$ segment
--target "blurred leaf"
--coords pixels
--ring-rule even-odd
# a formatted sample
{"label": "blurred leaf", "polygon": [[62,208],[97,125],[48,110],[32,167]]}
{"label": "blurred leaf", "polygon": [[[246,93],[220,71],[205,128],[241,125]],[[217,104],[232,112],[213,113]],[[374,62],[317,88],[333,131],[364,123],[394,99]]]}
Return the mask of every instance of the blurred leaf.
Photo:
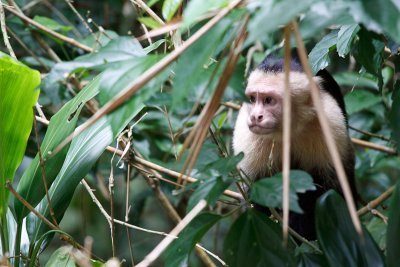
{"label": "blurred leaf", "polygon": [[299,1],[294,4],[292,0],[267,0],[265,1],[261,1],[262,6],[250,21],[248,28],[249,35],[247,41],[252,42],[259,39],[262,36],[264,36],[270,32],[275,31],[279,27],[286,24],[295,18],[300,14],[306,12],[317,0],[307,0]]}
{"label": "blurred leaf", "polygon": [[230,267],[241,266],[272,266],[276,267],[283,266],[293,266],[292,251],[283,247],[282,233],[281,229],[277,224],[273,222],[265,215],[253,209],[249,209],[236,220],[231,227],[224,241],[224,258]]}
{"label": "blurred leaf", "polygon": [[317,73],[320,70],[325,68],[329,65],[330,61],[329,54],[331,48],[335,46],[337,42],[338,30],[334,30],[330,32],[330,33],[323,37],[323,39],[315,45],[315,46],[312,50],[309,55],[309,59],[311,67],[313,73]]}
{"label": "blurred leaf", "polygon": [[[282,194],[283,190],[282,183],[282,173],[278,173],[272,177],[262,179],[254,183],[251,189],[250,199],[261,205],[272,208],[282,208]],[[303,213],[301,208],[298,203],[298,197],[296,193],[303,193],[309,190],[314,190],[316,189],[311,176],[307,173],[303,171],[295,170],[290,171],[290,185],[289,204],[290,210],[294,211],[298,213]]]}
{"label": "blurred leaf", "polygon": [[156,29],[161,27],[161,24],[157,21],[151,17],[139,17],[138,20],[143,24],[148,27],[152,29]]}
{"label": "blurred leaf", "polygon": [[392,99],[393,101],[391,109],[389,115],[390,122],[392,130],[392,134],[391,135],[393,139],[397,142],[399,148],[400,140],[400,81],[398,80],[397,80],[394,87],[394,91],[392,95]]}
{"label": "blurred leaf", "polygon": [[179,235],[178,239],[174,240],[172,244],[168,247],[164,253],[166,257],[166,262],[165,266],[168,267],[182,266],[188,258],[189,254],[192,250],[196,243],[198,243],[209,229],[222,218],[222,216],[210,213],[202,213],[194,218],[189,224]]}
{"label": "blurred leaf", "polygon": [[58,96],[54,95],[54,87],[57,83],[65,79],[71,72],[84,69],[85,68],[93,68],[97,67],[100,70],[104,69],[114,62],[122,61],[144,56],[145,52],[138,41],[129,37],[121,37],[111,41],[104,47],[100,48],[98,52],[85,55],[76,58],[72,61],[59,63],[54,66],[48,75],[47,74],[43,81],[43,89],[52,96],[53,102]]}
{"label": "blurred leaf", "polygon": [[223,194],[224,190],[228,188],[233,181],[233,178],[213,177],[200,182],[199,186],[191,196],[188,203],[187,208],[187,212],[191,210],[200,200],[205,199],[208,205],[213,206],[222,194]]}
{"label": "blurred leaf", "polygon": [[359,25],[357,24],[352,24],[350,25],[344,25],[340,27],[337,38],[337,50],[340,57],[345,57],[350,51],[352,42],[355,36],[360,29]]}
{"label": "blurred leaf", "polygon": [[383,260],[379,250],[367,231],[363,229],[363,238],[358,235],[351,220],[346,204],[339,194],[331,190],[321,197],[317,203],[316,210],[316,226],[318,239],[327,258],[330,266],[371,266],[375,267],[384,266]]}
{"label": "blurred leaf", "polygon": [[383,60],[383,52],[385,45],[383,41],[382,42],[382,37],[375,33],[369,32],[362,27],[357,34],[359,39],[354,51],[354,55],[357,60],[366,70],[368,72],[377,76],[380,80],[382,79],[381,74],[381,67]]}
{"label": "blurred leaf", "polygon": [[182,0],[164,0],[162,8],[162,15],[167,22],[171,20],[180,6],[182,2]]}
{"label": "blurred leaf", "polygon": [[[178,62],[174,72],[175,72],[174,83],[172,109],[177,107],[177,106],[182,100],[186,98],[189,93],[196,85],[198,86],[204,72],[209,71],[204,66],[210,61],[210,57],[213,56],[218,45],[220,45],[223,38],[229,27],[232,27],[232,21],[227,18],[220,22],[203,36],[182,55]],[[202,85],[203,89],[206,85],[206,84]]]}
{"label": "blurred leaf", "polygon": [[45,266],[46,267],[76,267],[75,261],[73,255],[71,254],[72,252],[73,247],[71,246],[63,246],[58,249],[53,253],[48,261]]}
{"label": "blurred leaf", "polygon": [[359,87],[364,87],[371,88],[377,90],[378,90],[377,79],[376,77],[368,73],[345,72],[335,73],[334,78],[338,84],[342,86]]}
{"label": "blurred leaf", "polygon": [[301,253],[296,257],[297,261],[297,267],[323,267],[328,266],[328,263],[326,258],[324,255],[307,253]]}
{"label": "blurred leaf", "polygon": [[400,266],[399,250],[400,244],[400,212],[399,208],[400,204],[400,183],[398,182],[395,189],[392,199],[390,203],[389,217],[387,229],[387,246],[386,244],[387,252],[387,267],[393,267]]}
{"label": "blurred leaf", "polygon": [[387,250],[386,249],[387,224],[382,219],[375,216],[367,223],[366,227],[367,229],[380,249],[383,251]]}
{"label": "blurred leaf", "polygon": [[52,19],[47,17],[41,16],[35,15],[37,16],[34,16],[33,20],[42,25],[54,31],[61,32],[64,34],[65,34],[72,30],[72,27],[70,26],[65,26]]}
{"label": "blurred leaf", "polygon": [[109,30],[101,30],[103,31],[98,31],[83,38],[77,38],[77,41],[90,47],[92,47],[98,50],[100,45],[102,47],[108,44],[111,40],[116,39],[120,36],[116,32]]}
{"label": "blurred leaf", "polygon": [[369,16],[370,20],[366,19],[364,21],[366,24],[367,28],[371,29],[379,33],[381,29],[397,42],[400,42],[400,34],[399,36],[400,28],[400,6],[397,0],[397,5],[391,0],[364,0],[359,2],[363,5],[364,13]]}
{"label": "blurred leaf", "polygon": [[5,188],[6,181],[13,181],[15,173],[23,158],[28,140],[32,127],[34,110],[33,110],[39,95],[38,87],[40,83],[40,73],[20,63],[4,53],[0,52],[0,121],[1,123],[0,130],[0,223],[6,223],[1,221],[4,218],[7,207],[9,190]]}
{"label": "blurred leaf", "polygon": [[313,38],[321,33],[325,29],[332,25],[344,25],[353,24],[354,21],[349,10],[348,6],[345,2],[337,1],[320,1],[322,2],[317,2],[304,14],[304,18],[300,20],[299,24],[301,35],[304,40],[308,39]]}
{"label": "blurred leaf", "polygon": [[354,90],[354,91],[347,93],[344,98],[348,115],[349,114],[353,114],[353,113],[361,111],[361,110],[370,108],[380,102],[381,102],[381,98],[375,94],[372,93],[366,90]]}
{"label": "blurred leaf", "polygon": [[188,4],[184,11],[183,16],[183,21],[181,26],[180,29],[184,30],[197,20],[202,16],[211,11],[216,9],[220,9],[228,5],[228,0],[193,0],[188,2]]}
{"label": "blurred leaf", "polygon": [[153,51],[157,49],[160,45],[164,44],[166,41],[165,39],[161,39],[157,41],[144,48],[145,53],[148,54]]}
{"label": "blurred leaf", "polygon": [[[69,144],[57,154],[50,158],[48,153],[64,140],[68,135],[74,131],[79,115],[85,103],[98,94],[99,80],[98,78],[82,89],[80,93],[63,106],[51,119],[44,139],[41,145],[41,150],[42,156],[45,161],[45,176],[48,188],[52,184],[62,166],[69,147]],[[36,156],[24,173],[19,182],[17,190],[20,195],[33,206],[36,206],[45,195],[45,188],[43,184],[42,171],[41,169],[39,155]],[[16,197],[14,200],[14,208],[17,221],[21,222],[24,217],[30,212]]]}

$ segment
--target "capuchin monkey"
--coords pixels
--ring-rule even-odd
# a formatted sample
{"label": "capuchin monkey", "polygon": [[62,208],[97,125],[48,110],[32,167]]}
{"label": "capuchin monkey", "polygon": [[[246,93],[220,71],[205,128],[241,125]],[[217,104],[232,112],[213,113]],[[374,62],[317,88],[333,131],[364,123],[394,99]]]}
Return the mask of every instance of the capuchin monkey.
{"label": "capuchin monkey", "polygon": [[[238,166],[244,176],[254,180],[271,176],[282,171],[283,113],[283,99],[285,78],[283,69],[284,61],[269,55],[249,76],[245,93],[248,98],[248,103],[243,103],[238,115],[233,135],[233,149],[235,154],[244,153],[244,157]],[[330,156],[311,96],[309,80],[297,60],[291,60],[289,86],[291,94],[291,169],[299,169],[308,172],[313,178],[316,190],[299,194],[299,203],[304,212],[303,215],[290,211],[289,220],[290,227],[304,237],[310,240],[316,240],[314,211],[317,198],[330,189],[333,189],[342,194],[341,188]],[[331,75],[325,70],[320,70],[314,79],[320,89],[320,96],[325,113],[345,170],[354,199],[357,197],[354,177],[354,153],[347,129],[347,118],[343,96],[338,85]]]}

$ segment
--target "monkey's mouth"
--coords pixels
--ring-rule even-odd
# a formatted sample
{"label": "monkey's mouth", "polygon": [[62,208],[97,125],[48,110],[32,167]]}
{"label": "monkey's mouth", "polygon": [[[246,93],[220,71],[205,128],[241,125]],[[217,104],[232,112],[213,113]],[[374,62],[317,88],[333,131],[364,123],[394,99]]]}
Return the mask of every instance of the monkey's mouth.
{"label": "monkey's mouth", "polygon": [[263,135],[269,134],[273,132],[273,128],[263,126],[256,124],[247,125],[249,126],[250,131],[256,134]]}

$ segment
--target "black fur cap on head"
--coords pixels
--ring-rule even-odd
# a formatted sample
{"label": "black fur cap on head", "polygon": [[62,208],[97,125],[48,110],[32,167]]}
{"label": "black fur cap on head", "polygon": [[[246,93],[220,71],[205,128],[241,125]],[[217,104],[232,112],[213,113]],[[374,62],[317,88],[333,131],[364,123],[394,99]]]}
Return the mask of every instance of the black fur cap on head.
{"label": "black fur cap on head", "polygon": [[[339,86],[329,72],[325,69],[317,71],[316,76],[323,78],[321,83],[322,87],[321,89],[329,93],[336,101],[341,109],[347,124],[347,116],[345,108],[345,104],[344,99]],[[284,59],[275,54],[273,55],[268,55],[256,68],[260,70],[266,72],[279,73],[284,72]],[[291,54],[290,70],[296,72],[304,72],[302,65],[300,64],[296,49],[292,49]]]}

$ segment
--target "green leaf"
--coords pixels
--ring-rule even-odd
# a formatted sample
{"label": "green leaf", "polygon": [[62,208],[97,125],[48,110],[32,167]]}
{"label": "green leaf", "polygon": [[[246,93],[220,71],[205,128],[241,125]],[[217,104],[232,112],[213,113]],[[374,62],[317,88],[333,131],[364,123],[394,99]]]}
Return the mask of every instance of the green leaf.
{"label": "green leaf", "polygon": [[72,27],[70,26],[65,26],[50,18],[42,16],[38,16],[36,15],[33,19],[33,20],[42,25],[54,31],[61,32],[65,34],[72,30]]}
{"label": "green leaf", "polygon": [[40,83],[40,73],[20,63],[4,53],[0,52],[0,123],[1,121],[0,131],[0,223],[5,214],[7,207],[9,191],[5,187],[6,181],[13,181],[15,173],[24,156],[28,138],[32,128],[34,111],[33,110],[39,95],[38,87]]}
{"label": "green leaf", "polygon": [[400,260],[398,252],[400,245],[400,211],[398,207],[400,206],[400,184],[398,181],[390,204],[389,217],[387,229],[387,246],[386,244],[387,252],[387,267],[393,267],[400,266]]}
{"label": "green leaf", "polygon": [[381,101],[380,97],[373,93],[366,90],[355,90],[353,91],[348,93],[344,96],[347,112],[348,114],[352,114],[360,111],[366,109],[370,108],[375,105]]}
{"label": "green leaf", "polygon": [[148,54],[153,51],[155,50],[161,45],[167,41],[165,39],[161,39],[157,41],[148,46],[149,47],[144,48],[145,53]]}
{"label": "green leaf", "polygon": [[137,40],[130,37],[120,37],[111,41],[104,47],[100,48],[98,52],[85,55],[76,58],[72,61],[59,63],[55,65],[43,81],[43,88],[51,97],[51,99],[58,99],[58,95],[54,93],[58,91],[53,88],[57,83],[65,79],[70,73],[87,68],[97,68],[101,71],[116,62],[128,60],[134,58],[145,56],[145,52],[140,44]]}
{"label": "green leaf", "polygon": [[71,253],[74,247],[70,246],[63,246],[58,249],[53,253],[48,261],[45,266],[46,267],[60,267],[58,266],[67,267],[76,267],[75,261],[74,258]]}
{"label": "green leaf", "polygon": [[339,72],[341,73],[336,73],[334,74],[334,78],[336,81],[340,86],[359,87],[365,87],[373,89],[378,90],[378,84],[377,86],[378,81],[376,77],[368,73],[344,72]]}
{"label": "green leaf", "polygon": [[173,17],[178,9],[182,2],[182,0],[165,0],[162,7],[162,15],[166,21],[170,21]]}
{"label": "green leaf", "polygon": [[199,17],[200,17],[211,11],[216,9],[220,9],[224,7],[228,4],[228,0],[193,0],[188,2],[188,4],[184,11],[183,16],[183,20],[182,24],[180,28],[183,31],[193,23],[197,21]]}
{"label": "green leaf", "polygon": [[346,204],[339,194],[331,190],[321,197],[317,203],[316,210],[316,226],[318,239],[327,258],[330,266],[371,266],[375,267],[384,266],[384,264],[381,253],[367,231],[363,228],[363,238],[358,235],[351,220]]}
{"label": "green leaf", "polygon": [[268,0],[270,1],[261,1],[261,6],[257,13],[255,13],[254,17],[250,20],[248,28],[249,35],[247,39],[248,42],[253,42],[260,39],[260,37],[264,36],[271,32],[276,30],[282,25],[284,25],[309,9],[317,0],[307,0],[299,1],[294,4],[292,0],[286,0],[274,1]]}
{"label": "green leaf", "polygon": [[[282,173],[279,173],[269,178],[262,179],[254,183],[251,189],[251,193],[250,197],[252,201],[264,206],[274,208],[282,208],[282,193],[283,189],[282,184]],[[295,170],[290,171],[290,185],[289,204],[290,210],[294,211],[298,213],[302,213],[302,209],[300,207],[298,203],[298,198],[296,193],[303,193],[309,190],[316,190],[315,186],[313,183],[313,178],[307,173],[303,171]]]}
{"label": "green leaf", "polygon": [[[207,64],[215,52],[216,48],[220,45],[226,32],[232,25],[232,21],[229,19],[224,19],[218,23],[218,24],[202,37],[182,55],[175,69],[176,76],[174,78],[174,83],[172,108],[175,108],[197,85],[198,87],[200,80],[204,77],[202,76],[206,71],[210,77],[212,73],[203,65]],[[196,91],[203,91],[205,87],[208,84],[204,83],[201,87],[196,89]]]}
{"label": "green leaf", "polygon": [[188,259],[189,255],[196,243],[198,243],[208,230],[223,217],[215,214],[207,213],[202,213],[194,218],[185,229],[181,232],[179,236],[167,249],[164,253],[166,257],[166,262],[165,266],[169,267],[181,266]]}
{"label": "green leaf", "polygon": [[[64,214],[72,198],[74,192],[81,179],[85,177],[100,156],[122,130],[144,107],[144,102],[152,96],[159,88],[158,84],[163,82],[167,77],[165,72],[158,76],[149,83],[133,97],[122,106],[107,116],[102,118],[89,128],[73,139],[67,154],[63,165],[55,180],[49,190],[49,194],[56,218],[59,222]],[[156,56],[148,56],[150,57],[137,58],[116,64],[109,68],[101,74],[99,83],[101,85],[99,98],[101,103],[105,103],[116,95],[121,90],[127,86],[155,62],[160,58]],[[27,229],[31,240],[35,240],[48,230],[48,226],[31,213],[27,218]],[[47,202],[47,198],[43,198],[38,206],[38,211],[49,219],[49,208]]]}
{"label": "green leaf", "polygon": [[[82,89],[80,93],[62,107],[51,119],[44,139],[41,146],[42,159],[46,161],[44,169],[47,186],[50,187],[60,170],[62,166],[69,147],[69,145],[64,148],[57,154],[51,157],[48,153],[54,149],[59,144],[70,134],[74,131],[80,113],[85,103],[98,94],[99,80],[98,78]],[[36,206],[45,195],[45,188],[43,184],[42,171],[41,169],[39,155],[37,155],[26,170],[21,178],[17,188],[18,193],[33,206]],[[14,208],[17,221],[22,223],[22,219],[30,212],[16,197],[14,200]]]}
{"label": "green leaf", "polygon": [[360,29],[359,25],[357,24],[352,24],[350,25],[344,25],[340,27],[337,38],[337,50],[340,57],[345,57],[350,51],[351,45],[357,33]]}
{"label": "green leaf", "polygon": [[366,17],[365,21],[368,21],[366,25],[372,30],[379,32],[381,32],[380,29],[381,29],[397,42],[400,42],[400,34],[399,36],[400,28],[400,6],[397,1],[397,6],[393,1],[389,0],[364,0],[360,2],[364,10],[365,14],[367,14],[370,19],[370,21]]}
{"label": "green leaf", "polygon": [[317,73],[320,70],[325,68],[329,65],[330,61],[329,54],[331,48],[335,46],[337,42],[338,32],[338,30],[333,30],[328,34],[319,42],[318,42],[312,50],[309,55],[309,59],[311,67],[313,73]]}
{"label": "green leaf", "polygon": [[381,66],[383,62],[383,52],[385,45],[381,37],[377,33],[369,32],[362,27],[357,34],[359,38],[357,45],[354,51],[354,55],[357,60],[366,70],[368,72],[375,75],[380,79],[382,79],[381,70]]}
{"label": "green leaf", "polygon": [[249,209],[238,218],[231,227],[224,241],[224,258],[230,267],[241,266],[272,266],[276,267],[283,266],[293,266],[293,254],[291,250],[283,248],[283,242],[281,233],[281,229],[277,224],[273,222],[265,215],[253,209]]}
{"label": "green leaf", "polygon": [[397,80],[394,87],[394,91],[392,95],[392,99],[393,101],[391,109],[389,115],[390,122],[392,130],[392,137],[397,143],[399,148],[400,140],[400,90],[400,81],[398,80]]}
{"label": "green leaf", "polygon": [[139,17],[138,20],[143,24],[148,27],[152,29],[156,29],[161,27],[161,24],[157,21],[151,17]]}
{"label": "green leaf", "polygon": [[323,255],[307,253],[301,253],[296,257],[297,261],[297,267],[317,267],[328,266],[328,263],[325,256]]}
{"label": "green leaf", "polygon": [[229,187],[233,180],[234,179],[230,179],[221,177],[213,177],[200,182],[199,186],[191,196],[188,203],[187,210],[190,211],[200,200],[205,199],[207,202],[207,204],[213,206],[219,198],[223,193],[225,189]]}

